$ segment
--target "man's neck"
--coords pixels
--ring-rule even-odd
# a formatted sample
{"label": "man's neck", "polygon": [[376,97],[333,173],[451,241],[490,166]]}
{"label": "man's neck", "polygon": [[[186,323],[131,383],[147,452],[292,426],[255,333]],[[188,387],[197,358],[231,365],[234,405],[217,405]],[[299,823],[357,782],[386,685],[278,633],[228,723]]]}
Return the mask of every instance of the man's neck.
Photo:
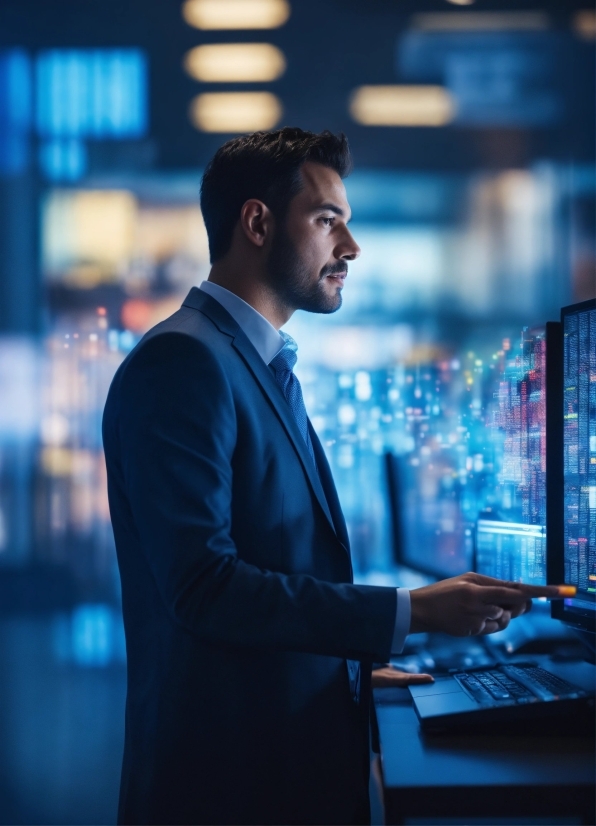
{"label": "man's neck", "polygon": [[[278,296],[265,285],[261,279],[249,271],[238,269],[231,273],[229,266],[223,266],[216,262],[209,273],[208,280],[228,290],[238,296],[262,315],[278,330],[289,320],[293,311],[282,305]],[[238,272],[242,272],[242,276],[238,277]]]}

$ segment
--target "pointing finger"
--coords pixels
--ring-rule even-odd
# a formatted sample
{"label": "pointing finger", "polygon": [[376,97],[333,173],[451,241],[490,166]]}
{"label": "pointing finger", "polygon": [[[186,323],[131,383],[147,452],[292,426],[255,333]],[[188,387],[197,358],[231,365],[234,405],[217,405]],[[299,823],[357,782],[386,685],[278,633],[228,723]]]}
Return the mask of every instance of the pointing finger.
{"label": "pointing finger", "polygon": [[558,586],[532,586],[519,583],[512,583],[505,586],[482,586],[479,593],[480,600],[485,603],[504,605],[522,604],[526,603],[529,598],[536,597],[545,597],[556,598],[559,594]]}
{"label": "pointing finger", "polygon": [[537,597],[558,598],[574,596],[577,591],[576,586],[562,585],[552,585],[540,586],[530,585],[519,582],[509,583],[513,589],[517,590],[527,598],[539,598]]}
{"label": "pointing finger", "polygon": [[476,573],[469,573],[464,576],[475,584],[485,587],[499,587],[510,588],[524,593],[527,598],[538,597],[556,598],[571,597],[575,595],[577,591],[576,586],[566,585],[552,585],[542,586],[530,585],[520,582],[503,580]]}

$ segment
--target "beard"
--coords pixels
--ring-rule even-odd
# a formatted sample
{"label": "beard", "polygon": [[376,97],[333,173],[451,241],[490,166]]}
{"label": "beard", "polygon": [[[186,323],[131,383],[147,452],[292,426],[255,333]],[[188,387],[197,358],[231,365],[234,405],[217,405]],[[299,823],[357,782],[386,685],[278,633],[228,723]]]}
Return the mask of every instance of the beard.
{"label": "beard", "polygon": [[330,314],[339,310],[342,304],[341,289],[337,289],[334,295],[329,295],[325,289],[325,277],[347,270],[347,264],[341,262],[323,267],[315,281],[311,271],[302,258],[282,225],[274,236],[267,264],[267,268],[269,284],[286,306],[293,310],[298,309],[313,313]]}

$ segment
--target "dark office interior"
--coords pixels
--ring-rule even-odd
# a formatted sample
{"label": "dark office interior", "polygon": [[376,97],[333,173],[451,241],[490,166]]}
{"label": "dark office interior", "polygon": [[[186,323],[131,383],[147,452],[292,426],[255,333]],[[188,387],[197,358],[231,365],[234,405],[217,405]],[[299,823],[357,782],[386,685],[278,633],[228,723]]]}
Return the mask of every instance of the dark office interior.
{"label": "dark office interior", "polygon": [[123,748],[126,659],[119,575],[107,497],[101,421],[109,385],[119,365],[148,329],[177,310],[190,289],[208,278],[209,255],[198,195],[203,169],[218,147],[232,136],[285,126],[347,134],[355,166],[345,182],[360,258],[351,264],[341,311],[330,316],[296,313],[285,328],[299,344],[298,374],[310,420],[325,449],[347,524],[356,583],[413,588],[468,571],[536,585],[569,583],[579,590],[572,599],[536,600],[532,612],[497,634],[469,641],[415,633],[392,664],[402,671],[452,679],[462,670],[536,663],[581,689],[565,713],[532,721],[495,718],[467,728],[448,718],[444,730],[424,720],[425,694],[394,687],[375,691],[381,753],[371,764],[372,823],[443,824],[589,824],[594,816],[594,627],[596,588],[596,307],[595,10],[584,0],[82,0],[1,0],[0,15],[0,824],[114,824]]}

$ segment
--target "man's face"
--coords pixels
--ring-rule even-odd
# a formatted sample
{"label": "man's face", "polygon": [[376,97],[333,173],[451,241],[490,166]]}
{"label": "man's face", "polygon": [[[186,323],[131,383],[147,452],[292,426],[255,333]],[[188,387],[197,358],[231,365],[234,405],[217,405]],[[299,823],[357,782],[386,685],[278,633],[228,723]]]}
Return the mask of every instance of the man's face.
{"label": "man's face", "polygon": [[358,257],[361,252],[347,226],[351,214],[342,180],[334,170],[316,163],[306,162],[301,169],[303,188],[290,202],[284,223],[276,227],[267,263],[269,283],[289,310],[299,309],[317,313],[332,313],[340,308],[342,301],[341,293],[348,270],[348,262]]}

